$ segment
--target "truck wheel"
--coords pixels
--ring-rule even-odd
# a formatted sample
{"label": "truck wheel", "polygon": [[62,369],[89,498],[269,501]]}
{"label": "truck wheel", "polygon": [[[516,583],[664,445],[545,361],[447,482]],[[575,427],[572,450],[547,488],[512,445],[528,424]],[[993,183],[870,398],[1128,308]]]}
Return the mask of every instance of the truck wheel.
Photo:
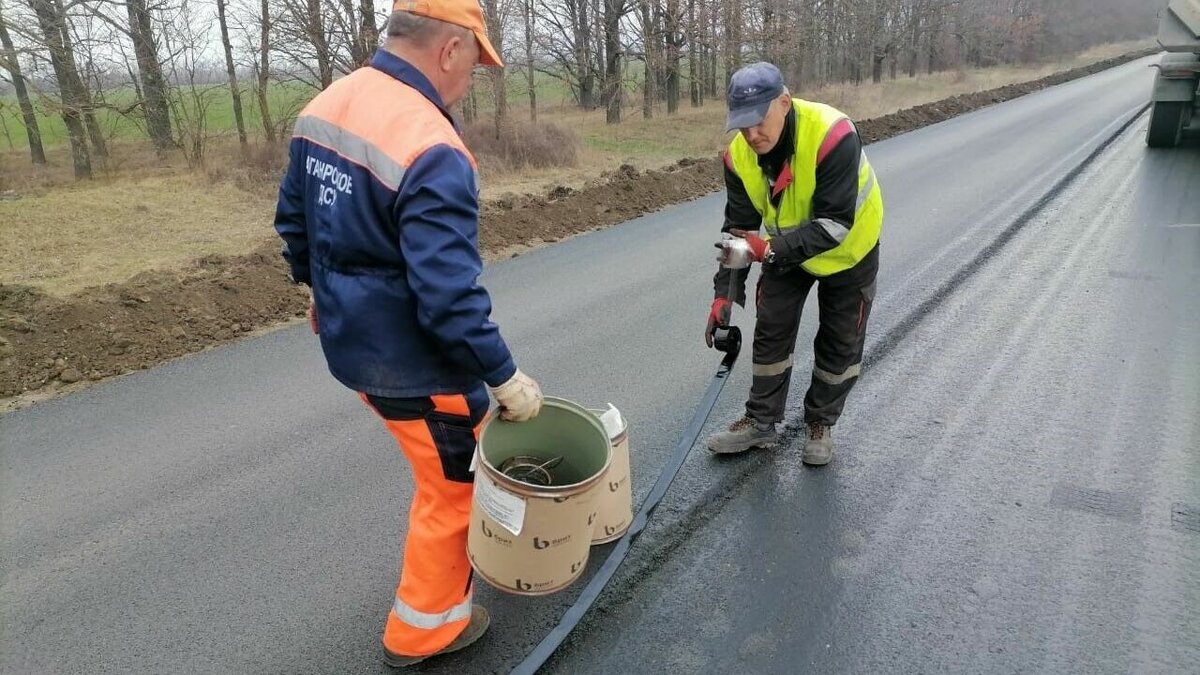
{"label": "truck wheel", "polygon": [[1181,139],[1185,113],[1187,112],[1186,103],[1173,101],[1158,101],[1153,104],[1147,135],[1147,143],[1150,148],[1172,148],[1177,146]]}

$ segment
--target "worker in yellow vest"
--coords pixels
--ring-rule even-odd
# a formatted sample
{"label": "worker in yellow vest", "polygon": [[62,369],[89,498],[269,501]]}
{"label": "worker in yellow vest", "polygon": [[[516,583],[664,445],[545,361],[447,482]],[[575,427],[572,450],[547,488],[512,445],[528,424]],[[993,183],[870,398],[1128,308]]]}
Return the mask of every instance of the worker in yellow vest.
{"label": "worker in yellow vest", "polygon": [[[853,123],[844,114],[827,105],[792,98],[777,67],[768,63],[753,63],[732,74],[727,93],[727,131],[738,130],[725,153],[726,207],[722,232],[745,240],[762,268],[757,291],[757,316],[753,340],[752,385],[743,416],[709,439],[708,446],[713,453],[735,453],[777,444],[776,424],[783,421],[794,361],[794,349],[803,306],[813,284],[817,286],[819,326],[815,341],[811,382],[804,401],[807,435],[801,461],[812,466],[831,462],[834,449],[832,430],[861,371],[867,321],[875,294],[883,206],[880,188]],[[714,298],[706,329],[706,340],[711,347],[714,329],[729,324],[731,283],[735,301],[744,306],[748,269],[732,270],[721,267],[714,279]],[[729,251],[728,236],[719,246],[722,262]]]}

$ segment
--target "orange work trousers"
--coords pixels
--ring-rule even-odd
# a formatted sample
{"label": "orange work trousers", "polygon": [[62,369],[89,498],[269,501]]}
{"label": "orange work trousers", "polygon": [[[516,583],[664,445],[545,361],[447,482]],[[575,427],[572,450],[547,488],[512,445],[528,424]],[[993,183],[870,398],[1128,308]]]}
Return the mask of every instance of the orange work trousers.
{"label": "orange work trousers", "polygon": [[415,656],[434,654],[449,644],[467,627],[472,611],[471,570],[466,550],[468,526],[472,499],[472,475],[470,467],[480,427],[487,413],[488,401],[486,390],[481,385],[477,390],[464,394],[399,399],[360,395],[383,420],[412,467],[415,485],[399,583],[382,638],[385,649],[397,655]]}

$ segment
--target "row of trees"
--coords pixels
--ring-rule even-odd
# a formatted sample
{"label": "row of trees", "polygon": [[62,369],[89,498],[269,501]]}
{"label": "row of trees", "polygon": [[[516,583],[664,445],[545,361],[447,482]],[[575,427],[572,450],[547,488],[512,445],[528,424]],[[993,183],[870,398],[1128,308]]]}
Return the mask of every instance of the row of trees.
{"label": "row of trees", "polygon": [[[201,161],[211,122],[209,113],[217,96],[230,96],[238,140],[244,148],[250,143],[246,107],[256,106],[258,131],[267,143],[276,143],[292,110],[273,110],[271,88],[284,80],[317,91],[367,60],[377,47],[381,15],[369,0],[0,0],[0,82],[9,84],[16,97],[34,164],[46,161],[35,107],[61,117],[70,143],[77,178],[91,177],[93,161],[108,158],[107,140],[96,113],[104,109],[134,122],[160,155],[179,150],[191,161]],[[109,100],[113,90],[132,94]],[[212,86],[220,76],[221,88]]]}
{"label": "row of trees", "polygon": [[[510,79],[527,92],[530,118],[537,121],[538,83],[548,77],[561,81],[581,108],[605,108],[608,122],[617,124],[640,91],[641,115],[674,114],[684,100],[694,107],[722,96],[726,75],[749,60],[766,59],[778,64],[795,87],[839,81],[860,82],[960,67],[1041,60],[1103,42],[1149,35],[1161,0],[731,0],[481,0],[492,38],[509,66],[482,75],[489,83],[487,95],[470,96],[460,112],[471,123],[490,108],[498,134],[507,121]],[[33,162],[45,162],[36,110],[51,111],[66,125],[77,177],[90,177],[94,160],[107,157],[107,140],[96,113],[105,109],[135,122],[158,153],[181,152],[192,161],[202,161],[215,97],[230,98],[238,142],[245,147],[255,135],[272,144],[279,140],[294,113],[269,94],[282,81],[316,91],[367,61],[378,45],[389,5],[378,6],[371,0],[0,0],[0,76],[16,95]],[[248,128],[248,109],[254,109],[254,129]],[[111,96],[116,89],[133,95]]]}
{"label": "row of trees", "polygon": [[[640,75],[644,117],[653,115],[656,102],[665,102],[668,114],[675,112],[682,97],[695,106],[722,95],[726,75],[748,60],[766,59],[780,66],[794,86],[872,79],[896,78],[901,67],[909,77],[944,69],[1039,61],[1100,43],[1150,35],[1160,0],[766,0],[747,3],[728,0],[515,0],[515,5],[487,1],[489,15],[497,16],[492,33],[503,40],[514,31],[525,38],[515,61],[526,69],[532,85],[535,70],[568,83],[581,107],[605,106],[609,122],[618,123],[631,69]],[[530,85],[531,114],[536,114],[536,94]]]}

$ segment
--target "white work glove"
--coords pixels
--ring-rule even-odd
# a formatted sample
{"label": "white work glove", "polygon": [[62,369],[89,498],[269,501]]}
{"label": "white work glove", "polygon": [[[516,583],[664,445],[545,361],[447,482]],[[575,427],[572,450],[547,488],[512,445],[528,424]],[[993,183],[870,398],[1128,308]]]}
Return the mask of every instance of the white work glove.
{"label": "white work glove", "polygon": [[510,379],[498,387],[489,387],[501,409],[500,414],[501,419],[512,422],[524,422],[536,417],[540,410],[543,398],[539,385],[531,378],[518,369]]}

